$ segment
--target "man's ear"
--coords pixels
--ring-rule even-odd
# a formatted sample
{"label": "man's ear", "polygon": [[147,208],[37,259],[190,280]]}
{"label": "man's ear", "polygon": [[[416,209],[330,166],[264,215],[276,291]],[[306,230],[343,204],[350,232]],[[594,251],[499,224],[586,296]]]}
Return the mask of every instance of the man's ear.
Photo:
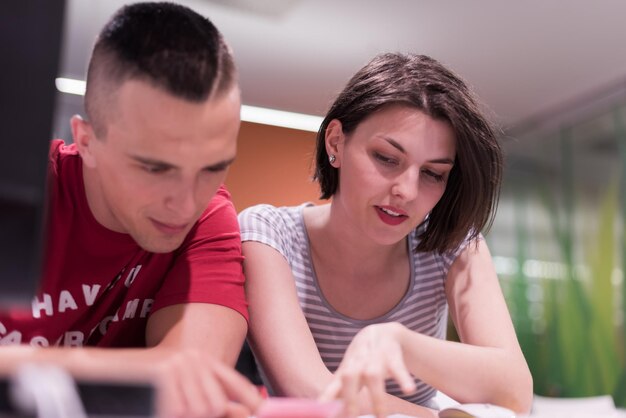
{"label": "man's ear", "polygon": [[334,119],[329,122],[325,132],[325,144],[327,153],[330,158],[331,154],[336,159],[330,164],[337,168],[341,166],[342,154],[345,138],[341,122],[337,119]]}
{"label": "man's ear", "polygon": [[77,146],[80,155],[84,163],[87,167],[94,168],[96,165],[96,161],[93,152],[94,141],[97,141],[92,125],[88,122],[84,120],[78,115],[74,115],[71,119],[70,123],[74,142]]}

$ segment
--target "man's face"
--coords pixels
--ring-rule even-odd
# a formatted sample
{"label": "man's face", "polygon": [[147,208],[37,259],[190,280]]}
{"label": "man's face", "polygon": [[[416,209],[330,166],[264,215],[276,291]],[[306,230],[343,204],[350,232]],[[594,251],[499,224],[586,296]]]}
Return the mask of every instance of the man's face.
{"label": "man's face", "polygon": [[173,96],[142,81],[130,80],[125,82],[114,95],[107,113],[104,138],[97,138],[89,126],[88,145],[79,147],[84,162],[85,184],[89,205],[96,219],[107,228],[118,232],[130,234],[143,249],[153,252],[169,252],[178,248],[225,178],[229,166],[236,156],[236,142],[240,121],[240,99],[238,87],[219,97],[196,104]]}

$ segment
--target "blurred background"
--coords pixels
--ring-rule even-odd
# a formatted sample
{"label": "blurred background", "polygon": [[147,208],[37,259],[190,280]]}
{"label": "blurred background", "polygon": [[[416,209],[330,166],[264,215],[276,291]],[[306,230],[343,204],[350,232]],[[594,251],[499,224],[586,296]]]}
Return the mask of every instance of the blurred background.
{"label": "blurred background", "polygon": [[[456,71],[473,87],[491,118],[501,127],[506,157],[505,181],[497,218],[487,237],[522,347],[532,369],[536,394],[565,397],[611,394],[619,406],[626,407],[626,336],[624,318],[626,251],[624,224],[626,217],[626,54],[626,2],[619,0],[588,1],[580,0],[529,0],[522,2],[494,0],[456,1],[376,0],[180,0],[213,21],[233,48],[239,68],[244,104],[320,116],[353,73],[377,53],[390,51],[415,52],[432,56]],[[227,178],[238,211],[260,202],[289,206],[306,200],[317,201],[318,189],[309,179],[315,132],[244,121],[239,140],[239,155]],[[90,49],[98,31],[123,0],[67,0],[59,77],[83,80]],[[73,113],[83,114],[81,95],[57,93],[53,135],[71,141],[68,120]]]}

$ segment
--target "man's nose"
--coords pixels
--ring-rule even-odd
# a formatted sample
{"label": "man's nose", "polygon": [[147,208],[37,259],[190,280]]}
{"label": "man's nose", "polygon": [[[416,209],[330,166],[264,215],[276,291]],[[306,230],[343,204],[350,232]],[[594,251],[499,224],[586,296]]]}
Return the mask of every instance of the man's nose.
{"label": "man's nose", "polygon": [[194,216],[197,210],[196,187],[195,181],[191,180],[183,180],[170,185],[171,189],[167,195],[165,204],[167,209],[169,210],[176,219],[172,219],[172,221],[188,221]]}

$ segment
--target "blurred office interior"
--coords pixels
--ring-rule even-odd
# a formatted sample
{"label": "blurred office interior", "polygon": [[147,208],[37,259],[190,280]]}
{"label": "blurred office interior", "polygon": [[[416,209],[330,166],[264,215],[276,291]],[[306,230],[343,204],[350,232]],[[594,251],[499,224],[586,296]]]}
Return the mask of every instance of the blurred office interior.
{"label": "blurred office interior", "polygon": [[[461,74],[472,86],[502,130],[502,142],[507,154],[505,178],[497,217],[487,237],[523,350],[532,369],[536,394],[564,397],[612,394],[617,404],[626,407],[626,337],[624,310],[626,295],[623,273],[626,269],[626,171],[626,56],[624,52],[626,3],[616,0],[597,2],[578,0],[503,2],[499,0],[453,1],[374,0],[318,1],[296,0],[180,0],[213,20],[232,46],[239,66],[244,104],[320,116],[351,75],[377,52],[408,51],[431,55]],[[315,138],[315,132],[243,121],[237,160],[227,180],[238,210],[259,202],[288,206],[306,200],[317,201],[317,189],[310,181],[310,160]],[[58,76],[82,81],[91,44],[99,28],[124,1],[116,0],[67,0],[64,48]],[[58,93],[54,135],[70,141],[69,116],[83,112],[81,95]]]}

